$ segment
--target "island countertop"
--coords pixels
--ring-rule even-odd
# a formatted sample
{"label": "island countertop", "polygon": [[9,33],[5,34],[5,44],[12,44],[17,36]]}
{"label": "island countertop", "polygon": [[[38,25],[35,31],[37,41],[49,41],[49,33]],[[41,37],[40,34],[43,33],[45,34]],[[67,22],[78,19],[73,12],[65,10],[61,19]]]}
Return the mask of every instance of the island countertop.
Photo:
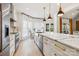
{"label": "island countertop", "polygon": [[51,32],[48,32],[44,33],[39,33],[37,34],[41,35],[50,39],[55,40],[63,44],[71,47],[77,49],[75,50],[79,50],[79,35],[72,35],[68,34],[56,33]]}

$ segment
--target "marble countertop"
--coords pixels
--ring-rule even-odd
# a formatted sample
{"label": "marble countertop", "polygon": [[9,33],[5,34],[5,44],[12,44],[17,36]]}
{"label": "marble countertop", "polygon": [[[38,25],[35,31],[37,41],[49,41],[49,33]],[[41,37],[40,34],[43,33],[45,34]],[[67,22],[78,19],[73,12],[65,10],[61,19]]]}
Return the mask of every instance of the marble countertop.
{"label": "marble countertop", "polygon": [[76,49],[79,50],[79,35],[75,35],[65,34],[60,33],[62,34],[58,33],[48,32],[44,33],[38,33],[38,34],[46,37],[53,40],[59,41],[61,43],[71,47]]}

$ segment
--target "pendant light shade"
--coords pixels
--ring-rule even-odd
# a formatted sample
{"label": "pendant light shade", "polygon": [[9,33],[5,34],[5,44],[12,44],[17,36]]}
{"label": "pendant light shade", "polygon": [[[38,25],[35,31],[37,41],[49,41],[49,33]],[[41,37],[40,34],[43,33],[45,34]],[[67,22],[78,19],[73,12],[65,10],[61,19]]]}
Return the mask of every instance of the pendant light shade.
{"label": "pendant light shade", "polygon": [[43,21],[46,21],[45,16],[45,7],[43,7],[44,11],[44,17]]}
{"label": "pendant light shade", "polygon": [[50,11],[51,5],[49,3],[49,13],[48,20],[51,20],[52,19]]}
{"label": "pendant light shade", "polygon": [[62,11],[61,5],[60,3],[60,7],[57,15],[60,16],[61,16],[65,13]]}
{"label": "pendant light shade", "polygon": [[43,20],[44,21],[46,21],[45,17]]}
{"label": "pendant light shade", "polygon": [[48,19],[51,20],[52,18],[49,12],[49,16]]}

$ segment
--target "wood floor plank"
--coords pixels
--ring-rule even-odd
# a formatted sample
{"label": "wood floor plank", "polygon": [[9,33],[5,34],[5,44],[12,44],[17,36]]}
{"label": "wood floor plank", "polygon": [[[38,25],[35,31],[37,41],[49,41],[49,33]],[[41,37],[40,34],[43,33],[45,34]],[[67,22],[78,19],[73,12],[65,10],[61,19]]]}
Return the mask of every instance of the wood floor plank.
{"label": "wood floor plank", "polygon": [[34,41],[35,40],[30,39],[22,41],[18,49],[14,55],[15,56],[42,56],[42,54],[37,46],[35,45]]}

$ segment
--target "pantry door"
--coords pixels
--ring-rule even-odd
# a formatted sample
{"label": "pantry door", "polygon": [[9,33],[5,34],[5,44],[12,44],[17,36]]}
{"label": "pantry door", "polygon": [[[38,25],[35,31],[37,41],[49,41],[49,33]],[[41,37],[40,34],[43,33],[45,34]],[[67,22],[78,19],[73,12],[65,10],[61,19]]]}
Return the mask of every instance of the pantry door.
{"label": "pantry door", "polygon": [[76,30],[79,31],[79,21],[76,21]]}

